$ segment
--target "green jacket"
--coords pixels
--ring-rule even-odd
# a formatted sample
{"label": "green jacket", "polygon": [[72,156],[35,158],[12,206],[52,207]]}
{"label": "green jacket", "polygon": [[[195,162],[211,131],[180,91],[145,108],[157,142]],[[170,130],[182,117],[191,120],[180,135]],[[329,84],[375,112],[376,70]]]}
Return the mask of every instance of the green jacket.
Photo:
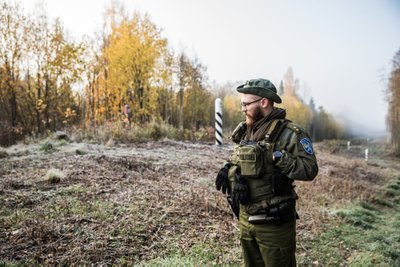
{"label": "green jacket", "polygon": [[288,178],[295,180],[311,181],[315,178],[318,172],[318,166],[314,150],[310,138],[304,129],[293,123],[289,123],[279,136],[275,144],[274,151],[282,151],[282,157],[276,161],[275,166],[281,170]]}

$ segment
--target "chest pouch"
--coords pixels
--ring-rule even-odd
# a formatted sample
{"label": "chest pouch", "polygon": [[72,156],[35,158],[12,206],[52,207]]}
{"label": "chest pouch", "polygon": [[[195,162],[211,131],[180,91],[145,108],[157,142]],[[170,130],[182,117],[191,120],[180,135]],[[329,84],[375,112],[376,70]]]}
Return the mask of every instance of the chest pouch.
{"label": "chest pouch", "polygon": [[255,142],[247,142],[241,144],[238,149],[239,162],[241,174],[242,176],[249,177],[257,178],[264,174],[264,148]]}

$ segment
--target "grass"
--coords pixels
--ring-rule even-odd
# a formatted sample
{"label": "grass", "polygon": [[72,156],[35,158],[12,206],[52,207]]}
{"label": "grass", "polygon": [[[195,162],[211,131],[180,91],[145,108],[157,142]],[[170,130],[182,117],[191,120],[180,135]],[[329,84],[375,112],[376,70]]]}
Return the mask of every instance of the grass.
{"label": "grass", "polygon": [[[80,264],[158,266],[242,266],[242,260],[237,222],[232,220],[224,197],[216,193],[214,188],[215,170],[219,169],[223,157],[217,154],[226,152],[207,148],[199,154],[198,147],[179,142],[150,142],[156,149],[149,156],[144,152],[151,148],[146,144],[136,144],[123,150],[125,146],[96,151],[95,155],[90,148],[83,156],[69,148],[74,144],[61,144],[56,141],[51,141],[56,149],[53,153],[43,153],[33,160],[9,158],[0,160],[8,164],[0,165],[0,171],[5,177],[0,180],[0,225],[6,231],[0,231],[0,256],[0,265],[76,265]],[[400,230],[400,179],[388,181],[394,170],[387,171],[378,164],[372,165],[356,159],[346,160],[339,155],[321,154],[321,175],[311,183],[297,183],[296,189],[299,194],[298,250],[297,259],[300,266],[306,265],[343,266],[399,265]],[[132,154],[125,153],[129,149],[135,150]],[[66,154],[62,151],[71,151],[75,153]],[[153,138],[159,134],[154,130]],[[172,161],[163,158],[172,157]]]}
{"label": "grass", "polygon": [[57,146],[65,146],[69,144],[69,141],[65,140],[66,139],[62,139],[57,142]]}
{"label": "grass", "polygon": [[78,195],[83,194],[87,192],[87,189],[81,184],[73,184],[67,187],[60,188],[57,193],[58,195],[63,196]]}
{"label": "grass", "polygon": [[28,220],[34,216],[34,212],[28,208],[21,208],[15,210],[9,209],[5,209],[1,211],[1,215],[0,224],[4,226],[8,226],[12,229],[18,229],[24,222]]}
{"label": "grass", "polygon": [[210,141],[214,140],[214,131],[212,127],[202,127],[198,129],[186,129],[180,130],[167,123],[163,122],[152,121],[143,125],[132,124],[131,126],[125,127],[122,122],[114,122],[93,128],[84,130],[80,130],[74,133],[74,139],[79,142],[84,140],[89,142],[106,144],[110,140],[119,143],[142,142],[165,139],[176,140],[205,141]]}
{"label": "grass", "polygon": [[47,219],[55,219],[70,218],[72,217],[77,218],[81,217],[86,218],[90,218],[94,220],[104,220],[110,218],[117,210],[114,204],[110,202],[104,201],[97,199],[92,199],[89,201],[78,196],[72,195],[67,196],[63,195],[58,195],[52,199],[45,205],[43,206],[43,210],[45,211]]}
{"label": "grass", "polygon": [[335,265],[348,264],[351,266],[400,266],[400,203],[396,202],[400,195],[400,191],[397,186],[400,184],[400,177],[398,179],[388,184],[384,189],[382,194],[378,197],[379,201],[363,201],[349,208],[336,211],[337,219],[335,222],[325,226],[326,230],[315,239],[312,246],[318,248],[313,256],[315,262],[322,263],[325,265]]}
{"label": "grass", "polygon": [[47,141],[41,145],[40,150],[46,153],[50,153],[54,151],[55,150],[53,144],[49,141]]}
{"label": "grass", "polygon": [[185,253],[181,252],[178,247],[170,252],[170,254],[164,257],[156,258],[138,266],[200,266],[219,265],[223,262],[222,266],[241,266],[241,251],[238,249],[234,251],[236,253],[236,257],[230,257],[231,260],[227,262],[223,254],[221,255],[222,250],[219,248],[219,244],[216,244],[212,247],[207,245],[201,244],[196,244],[191,247],[190,250]]}
{"label": "grass", "polygon": [[56,184],[61,182],[61,180],[65,178],[65,174],[60,170],[56,169],[52,169],[48,170],[44,178],[45,181],[50,184]]}

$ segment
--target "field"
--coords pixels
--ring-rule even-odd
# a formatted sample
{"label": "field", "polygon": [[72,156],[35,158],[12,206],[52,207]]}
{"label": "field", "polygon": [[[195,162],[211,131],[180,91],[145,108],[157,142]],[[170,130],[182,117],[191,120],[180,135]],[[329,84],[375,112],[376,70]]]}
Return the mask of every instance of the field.
{"label": "field", "polygon": [[[0,265],[9,264],[123,264],[144,266],[161,265],[210,265],[217,264],[240,265],[242,260],[238,238],[237,222],[230,210],[223,195],[214,188],[215,175],[230,153],[232,146],[228,145],[217,147],[211,144],[180,142],[169,140],[129,144],[113,144],[80,143],[61,140],[49,139],[32,144],[19,144],[0,151]],[[317,265],[390,265],[395,266],[400,264],[400,164],[398,159],[393,158],[379,145],[371,144],[369,162],[364,160],[361,148],[349,151],[339,142],[314,144],[321,170],[314,182],[296,182],[296,189],[299,195],[298,210],[300,217],[297,224],[298,234],[297,258],[298,264]]]}

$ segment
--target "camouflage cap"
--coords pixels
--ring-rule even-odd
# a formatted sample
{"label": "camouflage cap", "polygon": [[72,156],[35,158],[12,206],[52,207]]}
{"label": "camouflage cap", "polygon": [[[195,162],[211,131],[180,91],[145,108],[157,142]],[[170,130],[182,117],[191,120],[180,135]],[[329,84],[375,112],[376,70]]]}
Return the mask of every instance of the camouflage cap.
{"label": "camouflage cap", "polygon": [[244,84],[237,87],[237,91],[241,93],[247,94],[251,94],[270,99],[271,100],[277,103],[281,103],[282,101],[278,94],[277,95],[277,90],[276,88],[269,80],[265,79],[251,79],[253,80],[249,80]]}

